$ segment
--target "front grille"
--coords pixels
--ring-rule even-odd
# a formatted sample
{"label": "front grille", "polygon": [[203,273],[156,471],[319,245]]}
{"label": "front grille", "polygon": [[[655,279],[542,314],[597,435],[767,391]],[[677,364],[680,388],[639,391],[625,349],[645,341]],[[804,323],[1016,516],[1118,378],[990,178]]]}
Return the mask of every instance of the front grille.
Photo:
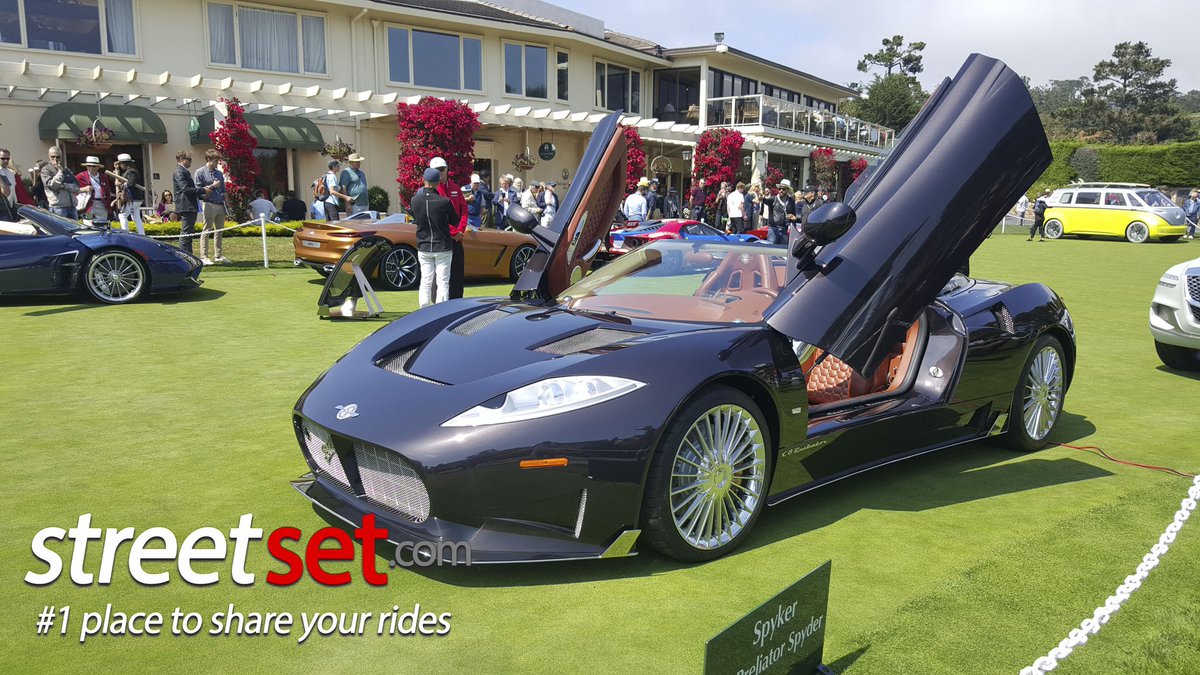
{"label": "front grille", "polygon": [[595,328],[552,342],[536,347],[535,351],[557,355],[561,356],[589,350],[608,345],[643,335],[643,333],[621,330],[601,328]]}
{"label": "front grille", "polygon": [[1200,307],[1195,306],[1193,305],[1189,305],[1193,320],[1200,324]]}
{"label": "front grille", "polygon": [[1190,275],[1186,277],[1187,281],[1187,286],[1190,297],[1194,301],[1200,302],[1200,276],[1194,275]]}
{"label": "front grille", "polygon": [[355,441],[354,451],[365,494],[368,500],[378,506],[416,523],[424,522],[430,515],[430,502],[428,493],[421,478],[414,469],[397,454],[376,446]]}
{"label": "front grille", "polygon": [[492,323],[509,315],[509,313],[498,309],[494,309],[471,318],[453,327],[449,332],[461,336],[469,336],[483,329]]}
{"label": "front grille", "polygon": [[348,481],[329,434],[326,430],[305,420],[301,420],[301,430],[304,444],[310,456],[317,471],[330,479],[348,492],[351,492]]}
{"label": "front grille", "polygon": [[419,376],[412,373],[408,370],[408,362],[417,351],[417,347],[413,347],[408,349],[395,352],[381,358],[376,362],[376,366],[398,375],[423,382],[438,385],[444,385],[444,383]]}

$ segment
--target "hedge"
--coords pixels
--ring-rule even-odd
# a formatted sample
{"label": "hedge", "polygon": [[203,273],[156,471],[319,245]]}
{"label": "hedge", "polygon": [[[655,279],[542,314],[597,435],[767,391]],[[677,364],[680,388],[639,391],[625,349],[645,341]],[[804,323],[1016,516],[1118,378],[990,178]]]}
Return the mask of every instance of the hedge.
{"label": "hedge", "polygon": [[[1072,141],[1050,143],[1053,159],[1051,165],[1035,183],[1029,193],[1031,199],[1043,188],[1052,189],[1065,186],[1079,178],[1075,166],[1087,166],[1093,161],[1098,161],[1098,181],[1143,183],[1151,185],[1200,186],[1200,142],[1148,145],[1113,146],[1109,145],[1086,145]],[[1082,148],[1094,154],[1096,159],[1073,156]]]}
{"label": "hedge", "polygon": [[[180,222],[168,222],[166,223],[145,223],[144,227],[146,235],[178,235],[180,231]],[[284,225],[298,231],[303,225],[302,221],[291,221],[280,224],[267,222],[267,236],[291,237],[293,232],[283,227]],[[260,236],[260,227],[255,223],[241,228],[224,231],[222,236]],[[197,223],[196,231],[199,232],[203,228],[203,223]],[[227,222],[226,228],[237,223]]]}

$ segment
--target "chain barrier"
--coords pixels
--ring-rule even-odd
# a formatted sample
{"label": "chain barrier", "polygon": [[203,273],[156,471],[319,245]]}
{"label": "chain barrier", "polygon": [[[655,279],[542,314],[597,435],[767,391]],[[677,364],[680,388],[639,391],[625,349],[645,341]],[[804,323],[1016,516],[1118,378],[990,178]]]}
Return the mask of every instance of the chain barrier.
{"label": "chain barrier", "polygon": [[1200,495],[1200,476],[1196,476],[1172,522],[1136,568],[1136,573],[1128,576],[1103,605],[1095,610],[1092,617],[1082,621],[1079,627],[1071,630],[1061,642],[1045,656],[1039,658],[1031,665],[1021,670],[1019,675],[1043,675],[1052,671],[1076,649],[1087,643],[1089,637],[1098,633],[1100,629],[1133,593],[1138,589],[1149,574],[1159,563],[1161,556],[1165,555],[1184,524],[1196,508]]}

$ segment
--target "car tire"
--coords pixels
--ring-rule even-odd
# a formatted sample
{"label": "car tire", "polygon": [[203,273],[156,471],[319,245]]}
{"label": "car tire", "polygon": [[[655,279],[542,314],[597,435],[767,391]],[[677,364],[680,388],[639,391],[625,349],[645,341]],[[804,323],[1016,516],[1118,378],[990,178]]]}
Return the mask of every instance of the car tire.
{"label": "car tire", "polygon": [[1160,241],[1164,243],[1173,243],[1179,241],[1183,235],[1173,235],[1171,236],[1164,236],[1160,238]]}
{"label": "car tire", "polygon": [[96,253],[87,264],[82,282],[83,286],[92,297],[106,304],[124,304],[134,301],[144,293],[149,284],[149,274],[145,265],[138,257],[129,251],[117,249],[105,249]]}
{"label": "car tire", "polygon": [[1064,229],[1060,220],[1056,219],[1050,219],[1045,221],[1043,231],[1046,239],[1056,240],[1061,238],[1064,233]]}
{"label": "car tire", "polygon": [[1164,343],[1155,340],[1156,351],[1163,364],[1172,369],[1194,372],[1200,372],[1200,349],[1192,349]]}
{"label": "car tire", "polygon": [[382,285],[389,290],[410,290],[417,287],[420,279],[420,269],[416,251],[407,245],[395,245],[388,252],[380,263],[378,277]]}
{"label": "car tire", "polygon": [[[1059,340],[1053,336],[1043,335],[1035,344],[1026,361],[1018,379],[1008,417],[1008,430],[1004,437],[1004,444],[1014,450],[1028,452],[1039,450],[1046,445],[1061,415],[1066,389],[1066,361],[1063,347]],[[1050,418],[1048,424],[1044,421],[1047,414]]]}
{"label": "car tire", "polygon": [[1132,243],[1143,243],[1149,240],[1149,230],[1147,225],[1140,221],[1134,221],[1127,226],[1125,233],[1126,239]]}
{"label": "car tire", "polygon": [[529,244],[521,244],[514,252],[510,260],[510,281],[516,282],[536,251],[536,247]]}
{"label": "car tire", "polygon": [[643,502],[643,530],[650,545],[664,555],[689,562],[710,560],[725,555],[742,544],[764,508],[772,467],[772,446],[769,430],[758,406],[744,393],[727,386],[715,386],[703,390],[684,405],[669,423],[652,459]]}

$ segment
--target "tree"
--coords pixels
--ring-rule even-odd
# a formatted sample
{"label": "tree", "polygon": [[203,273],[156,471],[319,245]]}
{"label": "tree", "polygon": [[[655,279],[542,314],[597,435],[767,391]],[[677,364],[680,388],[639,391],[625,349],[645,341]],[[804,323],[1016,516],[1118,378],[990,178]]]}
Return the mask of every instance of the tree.
{"label": "tree", "polygon": [[636,191],[639,179],[644,175],[646,167],[646,156],[643,148],[644,144],[635,126],[625,127],[624,133],[627,146],[626,173],[626,195]]}
{"label": "tree", "polygon": [[1051,80],[1048,84],[1030,88],[1030,94],[1039,113],[1047,115],[1078,104],[1083,96],[1083,92],[1090,88],[1090,81],[1088,77],[1082,76],[1077,78],[1064,80]]}
{"label": "tree", "polygon": [[880,78],[878,75],[867,89],[864,97],[860,99],[852,99],[842,104],[840,110],[846,114],[896,130],[902,129],[918,113],[928,94],[924,92],[916,78],[906,74],[898,73]]}
{"label": "tree", "polygon": [[226,167],[225,180],[228,210],[235,221],[244,222],[247,218],[249,204],[253,199],[256,180],[260,170],[254,151],[257,146],[257,141],[244,117],[244,109],[237,97],[223,98],[218,100],[226,106],[227,114],[214,131],[209,134],[216,151],[220,153]]}
{"label": "tree", "polygon": [[894,70],[899,74],[915,75],[923,70],[921,51],[925,48],[926,42],[910,42],[905,47],[903,35],[894,35],[891,39],[886,38],[882,40],[882,49],[872,54],[867,54],[857,63],[857,70],[866,73],[872,65],[884,68],[886,76],[891,76]]}
{"label": "tree", "polygon": [[450,184],[459,185],[467,183],[472,173],[474,154],[474,133],[481,127],[477,114],[465,103],[426,96],[415,104],[397,103],[397,120],[399,131],[396,137],[401,149],[398,165],[397,181],[400,185],[400,198],[403,206],[407,206],[410,198],[423,184],[422,175],[431,157],[440,156],[447,161]]}
{"label": "tree", "polygon": [[1186,112],[1193,113],[1200,113],[1200,90],[1194,89],[1186,93],[1181,95],[1177,98],[1177,102]]}
{"label": "tree", "polygon": [[1186,141],[1192,131],[1192,126],[1175,99],[1178,93],[1174,78],[1163,80],[1163,73],[1171,64],[1171,60],[1154,58],[1146,42],[1122,42],[1112,49],[1112,59],[1098,62],[1092,74],[1093,90],[1085,91],[1082,106],[1097,128],[1118,144],[1137,142],[1160,143],[1167,141]]}

